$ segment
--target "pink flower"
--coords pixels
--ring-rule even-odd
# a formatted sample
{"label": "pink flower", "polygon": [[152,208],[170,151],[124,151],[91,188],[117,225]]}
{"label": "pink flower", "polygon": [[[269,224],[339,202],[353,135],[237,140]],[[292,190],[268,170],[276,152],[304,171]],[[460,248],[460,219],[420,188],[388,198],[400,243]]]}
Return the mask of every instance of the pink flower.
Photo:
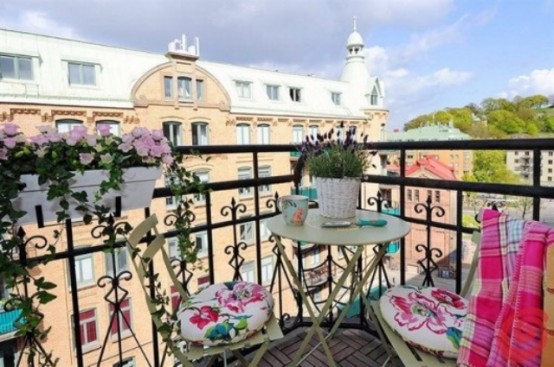
{"label": "pink flower", "polygon": [[7,160],[8,156],[8,152],[6,148],[0,148],[0,160]]}
{"label": "pink flower", "polygon": [[97,130],[102,137],[106,137],[110,135],[111,135],[111,126],[108,124],[98,124],[97,126]]}
{"label": "pink flower", "polygon": [[48,141],[47,137],[44,135],[38,135],[30,138],[31,142],[37,145],[43,145],[47,143]]}
{"label": "pink flower", "polygon": [[87,134],[85,137],[85,138],[87,142],[90,146],[95,146],[97,144],[97,140],[96,136]]}
{"label": "pink flower", "polygon": [[170,165],[174,162],[174,158],[172,156],[168,155],[164,155],[162,158],[162,162],[165,164]]}
{"label": "pink flower", "polygon": [[94,159],[94,157],[92,154],[88,153],[80,153],[79,156],[80,161],[83,165],[87,165],[91,163]]}
{"label": "pink flower", "polygon": [[197,325],[198,329],[202,329],[211,322],[217,322],[219,315],[217,311],[210,306],[202,306],[195,315],[191,316],[189,320],[191,323]]}
{"label": "pink flower", "polygon": [[445,303],[457,309],[465,309],[465,304],[464,299],[460,296],[445,289],[437,288],[431,291],[432,296],[436,299],[441,303]]}
{"label": "pink flower", "polygon": [[164,140],[165,138],[165,137],[162,130],[160,129],[156,129],[158,130],[152,130],[152,135],[153,139],[158,140]]}
{"label": "pink flower", "polygon": [[17,142],[17,139],[14,137],[8,137],[4,139],[4,145],[8,148],[12,149],[16,146]]}
{"label": "pink flower", "polygon": [[240,313],[244,312],[244,307],[248,304],[261,301],[265,298],[262,289],[264,288],[259,285],[243,282],[238,282],[233,285],[232,291],[226,288],[219,290],[216,294],[219,304],[226,307],[230,310],[236,313]]}
{"label": "pink flower", "polygon": [[399,311],[395,314],[394,319],[402,326],[407,326],[408,330],[415,330],[419,329],[425,325],[432,331],[438,334],[444,334],[447,329],[447,325],[445,325],[447,314],[443,307],[436,307],[432,301],[424,297],[410,297],[410,299],[396,296],[392,296],[390,300],[391,304]]}
{"label": "pink flower", "polygon": [[2,126],[5,128],[3,130],[5,134],[9,136],[13,136],[18,134],[19,126],[15,124],[9,123],[6,124]]}

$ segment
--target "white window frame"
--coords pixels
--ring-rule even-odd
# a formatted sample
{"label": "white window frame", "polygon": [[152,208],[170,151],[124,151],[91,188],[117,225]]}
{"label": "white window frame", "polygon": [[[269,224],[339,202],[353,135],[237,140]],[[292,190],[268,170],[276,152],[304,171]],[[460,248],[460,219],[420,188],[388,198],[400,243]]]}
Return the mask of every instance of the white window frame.
{"label": "white window frame", "polygon": [[191,100],[192,98],[192,78],[191,78],[187,76],[178,76],[177,81],[177,86],[178,96],[180,100]]}
{"label": "white window frame", "polygon": [[297,103],[301,103],[302,101],[302,89],[297,87],[289,87],[289,96],[291,101]]}
{"label": "white window frame", "polygon": [[266,145],[271,144],[270,141],[270,133],[271,129],[269,124],[258,124],[257,127],[257,143]]}
{"label": "white window frame", "polygon": [[[242,180],[249,179],[253,178],[252,173],[252,168],[250,167],[239,167],[238,170],[238,180]],[[241,187],[237,190],[239,190],[239,195],[240,197],[251,196],[252,194],[252,187],[248,186],[250,187]]]}
{"label": "white window frame", "polygon": [[[89,63],[76,61],[67,61],[67,70],[68,84],[71,86],[97,86],[97,65],[93,63]],[[92,75],[86,74],[91,72],[92,70]],[[73,74],[76,72],[78,75]]]}
{"label": "white window frame", "polygon": [[[128,252],[126,247],[122,247],[120,248],[114,249],[115,254],[115,262],[116,262],[115,266],[116,274],[118,274],[124,271],[129,270],[129,261]],[[113,267],[113,262],[112,254],[109,252],[105,253],[105,257],[106,275],[112,275],[114,270]]]}
{"label": "white window frame", "polygon": [[[197,171],[196,170],[195,175],[199,178],[200,182],[204,184],[209,182],[209,171]],[[197,193],[195,194],[194,195],[194,202],[197,204],[204,204],[206,199],[204,194]]]}
{"label": "white window frame", "polygon": [[280,100],[280,86],[278,85],[270,84],[266,84],[266,94],[269,100],[273,101],[277,101]]}
{"label": "white window frame", "polygon": [[204,85],[204,80],[200,79],[196,79],[195,83],[196,93],[196,99],[198,100],[202,100],[204,96],[204,89],[205,83]]}
{"label": "white window frame", "polygon": [[192,144],[193,146],[197,146],[208,145],[208,141],[209,127],[208,123],[204,122],[194,122],[191,124]]}
{"label": "white window frame", "polygon": [[[0,54],[0,80],[9,79],[30,81],[34,80],[33,58],[29,56],[18,55]],[[2,64],[6,65],[7,61],[11,61],[13,73],[11,75],[7,75],[8,71],[2,68]],[[20,69],[25,69],[24,64],[28,62],[30,76],[22,75],[27,73]]]}
{"label": "white window frame", "polygon": [[243,281],[256,283],[255,282],[255,265],[254,261],[248,261],[250,262],[245,262],[241,265],[240,272]]}
{"label": "white window frame", "polygon": [[304,138],[304,129],[303,125],[293,125],[292,128],[292,143],[295,144],[300,144],[303,142]]}
{"label": "white window frame", "polygon": [[163,129],[163,133],[166,138],[172,143],[176,146],[182,145],[182,124],[177,121],[165,121],[162,125]]}
{"label": "white window frame", "polygon": [[245,223],[241,223],[239,226],[239,241],[246,243],[246,244],[250,244],[254,243],[254,222],[247,222]]}
{"label": "white window frame", "polygon": [[246,145],[250,144],[250,124],[240,123],[236,125],[237,143],[239,145]]}
{"label": "white window frame", "polygon": [[[85,335],[86,341],[81,338],[81,347],[86,350],[95,346],[99,344],[99,339],[98,318],[97,311],[94,307],[93,309],[87,309],[79,312],[79,333],[82,327],[84,330],[83,335]],[[97,339],[88,341],[88,329],[86,325],[91,322],[94,322],[94,326],[95,330],[96,338]],[[90,311],[94,312],[92,317],[85,319],[82,318],[81,315]],[[76,345],[76,338],[74,334],[74,345]],[[74,326],[74,315],[73,318],[72,316]]]}
{"label": "white window frame", "polygon": [[308,128],[308,133],[309,135],[314,137],[317,138],[317,134],[319,133],[319,129],[318,125],[310,125]]}
{"label": "white window frame", "polygon": [[261,259],[261,280],[262,284],[270,284],[273,276],[274,268],[274,260],[273,256],[270,255]]}
{"label": "white window frame", "polygon": [[251,99],[252,97],[252,88],[251,90],[252,83],[248,81],[235,81],[235,85],[238,97],[240,98],[247,99]]}
{"label": "white window frame", "polygon": [[[165,197],[166,210],[172,210],[177,208],[178,202],[177,197],[175,196],[169,196]],[[165,187],[169,187],[171,184],[171,180],[175,178],[172,176],[164,176]]]}
{"label": "white window frame", "polygon": [[[95,283],[94,265],[93,254],[83,254],[85,255],[76,256],[74,260],[76,262],[74,263],[77,283],[77,287],[79,288],[90,285]],[[88,266],[85,269],[84,265],[88,262]]]}
{"label": "white window frame", "polygon": [[56,123],[56,128],[57,132],[61,134],[64,133],[68,133],[76,126],[82,126],[83,122],[78,120],[68,119],[63,119],[61,120],[57,120]]}
{"label": "white window frame", "polygon": [[167,75],[163,77],[163,83],[164,97],[167,99],[173,98],[174,94],[173,77],[174,76],[172,76]]}
{"label": "white window frame", "polygon": [[337,105],[341,105],[341,99],[342,93],[338,92],[331,92],[331,99],[333,103],[333,104]]}
{"label": "white window frame", "polygon": [[271,235],[271,230],[270,232],[267,226],[267,220],[265,219],[260,221],[260,237],[261,241],[267,241]]}
{"label": "white window frame", "polygon": [[[258,169],[258,176],[259,178],[266,177],[271,177],[271,166],[267,165],[263,165],[265,166],[259,166]],[[259,193],[262,194],[266,194],[271,192],[271,185],[267,184],[265,184],[259,186]]]}
{"label": "white window frame", "polygon": [[[202,231],[194,234],[197,251],[199,257],[204,257],[208,255],[208,235],[207,231]],[[198,244],[200,242],[201,246],[199,248]]]}

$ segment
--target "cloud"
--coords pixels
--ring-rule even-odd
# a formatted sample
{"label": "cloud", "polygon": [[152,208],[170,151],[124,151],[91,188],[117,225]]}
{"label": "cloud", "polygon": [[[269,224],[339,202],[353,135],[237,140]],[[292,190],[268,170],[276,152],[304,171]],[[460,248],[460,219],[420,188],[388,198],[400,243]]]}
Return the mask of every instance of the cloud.
{"label": "cloud", "polygon": [[537,94],[546,95],[544,96],[554,95],[554,68],[550,69],[543,69],[533,70],[530,74],[518,76],[509,80],[509,89],[508,95],[512,97],[517,96],[527,96]]}
{"label": "cloud", "polygon": [[0,23],[9,28],[20,29],[27,32],[38,33],[67,38],[77,38],[79,37],[76,31],[70,27],[61,24],[49,18],[44,12],[36,11],[27,11],[20,13],[16,19],[5,19],[4,17],[0,17]]}

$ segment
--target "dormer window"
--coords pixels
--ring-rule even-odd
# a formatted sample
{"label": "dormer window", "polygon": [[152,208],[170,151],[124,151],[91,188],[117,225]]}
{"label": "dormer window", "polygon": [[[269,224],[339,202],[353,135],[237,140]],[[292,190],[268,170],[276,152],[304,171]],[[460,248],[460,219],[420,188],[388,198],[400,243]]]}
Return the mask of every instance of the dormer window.
{"label": "dormer window", "polygon": [[68,62],[68,79],[70,85],[87,85],[92,86],[96,85],[96,73],[94,64],[77,62]]}
{"label": "dormer window", "polygon": [[33,76],[32,61],[31,57],[20,56],[14,55],[0,55],[0,79],[7,79],[5,78],[24,80],[33,80]]}
{"label": "dormer window", "polygon": [[292,87],[290,88],[289,89],[289,94],[291,101],[296,102],[301,102],[301,90],[300,88],[296,88]]}
{"label": "dormer window", "polygon": [[243,81],[237,81],[235,82],[237,93],[240,98],[251,99],[252,94],[251,93],[251,82]]}
{"label": "dormer window", "polygon": [[178,80],[178,93],[179,99],[192,99],[192,79],[188,77],[178,77],[177,82]]}
{"label": "dormer window", "polygon": [[370,97],[370,104],[374,106],[378,104],[378,96],[377,89],[374,87]]}
{"label": "dormer window", "polygon": [[279,86],[277,85],[266,85],[266,92],[269,100],[279,100]]}
{"label": "dormer window", "polygon": [[331,92],[331,98],[332,102],[336,105],[341,105],[341,93],[337,92]]}

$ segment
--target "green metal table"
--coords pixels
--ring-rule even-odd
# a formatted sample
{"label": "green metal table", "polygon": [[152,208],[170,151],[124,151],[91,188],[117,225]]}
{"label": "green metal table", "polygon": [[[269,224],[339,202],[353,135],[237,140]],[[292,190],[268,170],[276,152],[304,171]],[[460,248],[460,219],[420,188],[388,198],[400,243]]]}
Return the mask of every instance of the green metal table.
{"label": "green metal table", "polygon": [[[303,359],[312,352],[315,348],[305,354],[306,349],[315,333],[320,341],[317,347],[321,344],[330,366],[336,366],[327,341],[336,331],[347,313],[349,307],[343,308],[329,333],[325,337],[320,325],[347,279],[352,275],[366,245],[386,244],[404,237],[410,230],[410,225],[398,217],[371,211],[358,210],[355,217],[346,219],[356,224],[359,220],[376,220],[383,219],[387,221],[387,226],[377,227],[352,225],[344,228],[322,228],[321,224],[331,220],[320,215],[317,209],[311,209],[303,226],[294,226],[286,225],[281,214],[271,218],[267,221],[267,228],[273,233],[284,264],[296,286],[312,322],[312,326],[308,330],[307,335],[294,357],[291,366],[298,366]],[[282,238],[329,246],[348,246],[355,249],[350,259],[347,259],[347,265],[317,316],[314,311],[306,293],[283,244]],[[380,260],[387,250],[387,246],[382,246],[380,250],[363,270],[361,280],[353,282],[353,292],[347,307],[356,296],[361,297],[364,301],[366,309],[370,310],[370,305],[363,293],[363,287],[368,281]]]}

